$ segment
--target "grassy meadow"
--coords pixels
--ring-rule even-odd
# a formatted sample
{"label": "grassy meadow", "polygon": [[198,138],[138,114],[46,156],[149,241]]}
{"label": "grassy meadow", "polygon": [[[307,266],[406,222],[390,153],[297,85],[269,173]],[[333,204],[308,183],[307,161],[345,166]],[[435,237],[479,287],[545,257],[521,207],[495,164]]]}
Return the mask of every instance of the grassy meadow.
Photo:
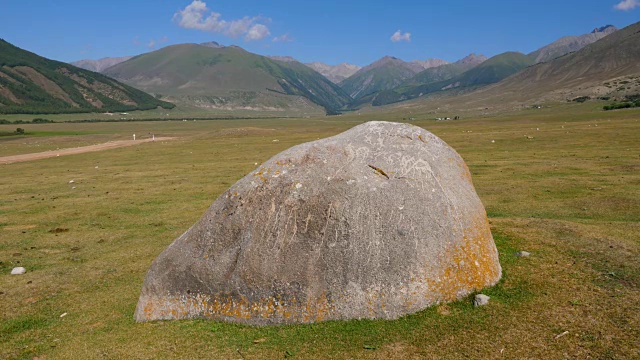
{"label": "grassy meadow", "polygon": [[[197,359],[337,359],[578,358],[623,359],[640,358],[640,109],[600,112],[601,107],[587,103],[485,116],[465,116],[464,120],[439,122],[427,118],[438,116],[413,114],[414,123],[441,137],[461,154],[471,171],[475,187],[486,208],[504,272],[503,281],[482,293],[492,296],[488,306],[473,309],[470,296],[451,304],[436,306],[394,321],[361,320],[259,328],[198,320],[136,324],[132,318],[143,280],[152,260],[178,236],[196,222],[217,196],[263,161],[296,144],[333,135],[368,120],[403,121],[411,116],[398,112],[301,119],[221,120],[156,122],[21,124],[28,135],[0,137],[0,157],[132,138],[134,132],[141,138],[154,134],[175,139],[98,152],[0,166],[0,359]],[[8,275],[15,265],[28,268],[25,276]],[[0,125],[0,132],[14,131],[17,125]],[[521,249],[533,254],[525,259],[514,256]]]}

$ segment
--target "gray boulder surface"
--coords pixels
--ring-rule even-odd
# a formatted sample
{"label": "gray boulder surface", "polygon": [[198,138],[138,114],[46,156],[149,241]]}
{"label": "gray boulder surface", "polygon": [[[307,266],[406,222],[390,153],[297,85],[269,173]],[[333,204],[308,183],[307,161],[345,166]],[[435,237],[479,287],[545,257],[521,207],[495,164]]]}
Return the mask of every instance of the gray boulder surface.
{"label": "gray boulder surface", "polygon": [[386,122],[368,122],[332,137],[295,146],[274,156],[235,184],[215,201],[200,220],[170,245],[153,263],[145,279],[135,314],[136,321],[195,318],[204,318],[257,325],[313,322],[327,320],[367,318],[394,319],[438,303],[455,300],[499,281],[501,269],[484,208],[474,189],[469,171],[462,158],[440,138],[417,126]]}

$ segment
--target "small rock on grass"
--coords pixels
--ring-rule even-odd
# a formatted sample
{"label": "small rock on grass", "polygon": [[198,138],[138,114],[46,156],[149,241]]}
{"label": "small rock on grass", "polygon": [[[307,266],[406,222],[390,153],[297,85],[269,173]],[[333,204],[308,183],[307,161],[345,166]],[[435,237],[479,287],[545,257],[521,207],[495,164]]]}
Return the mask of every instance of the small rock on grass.
{"label": "small rock on grass", "polygon": [[516,256],[519,257],[529,257],[531,254],[529,252],[525,251],[520,251],[516,253]]}
{"label": "small rock on grass", "polygon": [[489,301],[490,297],[486,295],[482,294],[478,294],[474,297],[473,304],[475,307],[487,305]]}
{"label": "small rock on grass", "polygon": [[12,275],[21,275],[26,273],[26,269],[23,267],[16,267],[12,269],[11,274]]}

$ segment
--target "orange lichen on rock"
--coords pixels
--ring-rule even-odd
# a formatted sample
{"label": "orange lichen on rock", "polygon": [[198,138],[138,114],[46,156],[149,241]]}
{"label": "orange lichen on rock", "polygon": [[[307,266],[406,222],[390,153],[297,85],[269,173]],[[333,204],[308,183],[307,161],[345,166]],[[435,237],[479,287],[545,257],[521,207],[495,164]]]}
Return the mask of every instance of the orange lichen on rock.
{"label": "orange lichen on rock", "polygon": [[497,260],[498,256],[496,248],[488,245],[493,243],[486,216],[483,218],[475,218],[472,227],[467,229],[461,242],[448,249],[444,257],[451,260],[444,267],[439,282],[430,284],[434,287],[434,292],[439,293],[442,301],[452,301],[472,292],[497,283],[501,276],[501,269]]}
{"label": "orange lichen on rock", "polygon": [[333,309],[327,298],[326,294],[322,294],[316,301],[310,300],[301,305],[294,302],[285,304],[274,297],[270,297],[251,302],[244,295],[239,300],[229,296],[206,296],[198,294],[194,295],[168,296],[159,298],[146,298],[141,306],[144,319],[138,320],[199,318],[222,320],[229,318],[252,320],[261,319],[258,323],[268,324],[277,319],[286,319],[307,323],[325,320],[326,315]]}

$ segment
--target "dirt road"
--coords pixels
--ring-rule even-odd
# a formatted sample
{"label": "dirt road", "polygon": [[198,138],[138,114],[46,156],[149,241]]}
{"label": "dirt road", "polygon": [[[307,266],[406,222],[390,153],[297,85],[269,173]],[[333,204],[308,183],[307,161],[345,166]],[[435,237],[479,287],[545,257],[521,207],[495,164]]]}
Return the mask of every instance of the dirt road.
{"label": "dirt road", "polygon": [[154,139],[133,140],[127,140],[111,141],[106,143],[81,147],[47,151],[43,152],[0,157],[0,164],[8,164],[49,158],[54,157],[77,154],[100,151],[124,147],[136,145],[148,142],[172,140],[172,137],[158,137]]}

